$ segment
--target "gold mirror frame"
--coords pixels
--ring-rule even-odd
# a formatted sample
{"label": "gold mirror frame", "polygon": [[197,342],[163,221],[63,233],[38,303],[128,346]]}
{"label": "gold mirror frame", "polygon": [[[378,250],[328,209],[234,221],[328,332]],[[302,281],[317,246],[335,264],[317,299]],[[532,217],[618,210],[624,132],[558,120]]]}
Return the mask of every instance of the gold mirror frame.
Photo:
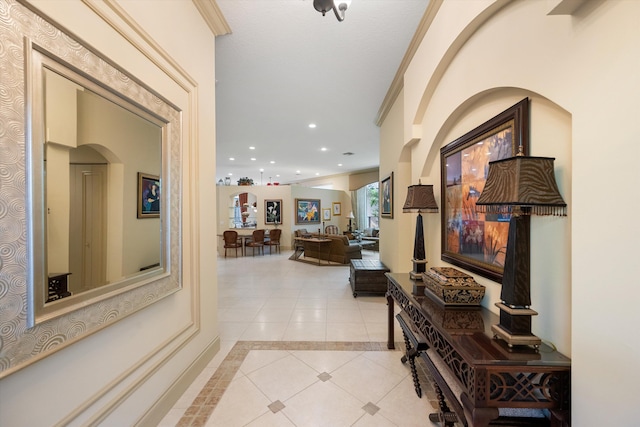
{"label": "gold mirror frame", "polygon": [[[6,0],[7,7],[0,8],[0,31],[4,34],[0,60],[6,67],[0,83],[0,91],[6,94],[0,102],[0,128],[8,130],[8,137],[0,139],[0,167],[2,182],[0,190],[0,228],[3,232],[0,238],[0,366],[0,379],[73,343],[179,290],[182,282],[181,263],[181,190],[182,186],[181,113],[179,109],[103,56],[57,25],[24,5]],[[33,52],[38,52],[92,81],[119,99],[147,112],[162,124],[162,171],[165,209],[161,212],[162,230],[162,268],[138,275],[132,280],[124,280],[97,293],[70,299],[62,304],[53,305],[53,309],[39,312],[36,300],[36,286],[44,280],[44,221],[41,171],[33,171],[39,156],[33,157],[32,144],[42,124],[35,121],[34,111],[43,93],[34,92]]]}

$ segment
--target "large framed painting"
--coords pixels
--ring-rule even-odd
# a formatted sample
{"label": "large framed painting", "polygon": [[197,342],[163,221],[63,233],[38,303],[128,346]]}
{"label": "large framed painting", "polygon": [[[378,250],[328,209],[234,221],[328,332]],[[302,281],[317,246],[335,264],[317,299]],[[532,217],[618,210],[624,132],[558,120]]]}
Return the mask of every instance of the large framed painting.
{"label": "large framed painting", "polygon": [[441,149],[441,212],[442,260],[461,267],[497,282],[501,283],[508,235],[510,215],[483,214],[476,211],[475,203],[484,189],[490,161],[498,160],[516,155],[521,147],[524,154],[528,156],[529,143],[528,139],[529,127],[529,99],[526,98]]}
{"label": "large framed painting", "polygon": [[138,172],[138,193],[137,218],[159,218],[160,214],[160,193],[161,189],[159,176]]}
{"label": "large framed painting", "polygon": [[265,199],[264,204],[265,224],[272,224],[276,225],[278,224],[282,224],[282,199]]}
{"label": "large framed painting", "polygon": [[380,184],[381,204],[380,213],[382,217],[393,218],[393,196],[394,198],[393,189],[393,171],[389,176],[383,179]]}
{"label": "large framed painting", "polygon": [[319,224],[321,220],[320,216],[321,214],[321,204],[319,199],[296,199],[296,216],[295,223],[300,225],[313,224]]}

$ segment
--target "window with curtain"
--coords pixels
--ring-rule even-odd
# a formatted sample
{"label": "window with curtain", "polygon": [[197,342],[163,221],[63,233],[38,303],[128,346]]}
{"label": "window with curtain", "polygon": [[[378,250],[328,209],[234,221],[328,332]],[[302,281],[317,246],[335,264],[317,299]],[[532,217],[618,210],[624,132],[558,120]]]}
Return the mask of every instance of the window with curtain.
{"label": "window with curtain", "polygon": [[367,228],[379,228],[379,184],[377,181],[362,187],[356,191],[356,212],[353,213],[356,218],[356,228],[359,230],[363,230]]}

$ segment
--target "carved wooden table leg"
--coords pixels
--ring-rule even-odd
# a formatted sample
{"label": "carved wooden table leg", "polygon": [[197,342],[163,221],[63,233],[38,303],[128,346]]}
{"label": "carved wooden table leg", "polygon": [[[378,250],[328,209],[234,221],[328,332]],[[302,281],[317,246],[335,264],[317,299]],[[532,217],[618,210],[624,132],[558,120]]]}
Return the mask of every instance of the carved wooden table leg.
{"label": "carved wooden table leg", "polygon": [[409,361],[411,371],[415,390],[418,397],[421,398],[422,395],[421,388],[418,376],[415,362],[415,358],[418,353],[417,349],[413,348],[406,334],[403,330],[403,335],[406,348],[406,353],[401,359],[403,364]]}
{"label": "carved wooden table leg", "polygon": [[393,350],[391,349],[395,349],[394,336],[394,301],[392,296],[387,292],[386,296],[388,308],[388,337],[387,348]]}
{"label": "carved wooden table leg", "polygon": [[454,423],[458,422],[458,418],[454,412],[452,412],[446,403],[442,391],[436,382],[434,382],[435,389],[440,409],[440,412],[430,414],[429,417],[430,421],[443,423],[443,427],[454,427]]}

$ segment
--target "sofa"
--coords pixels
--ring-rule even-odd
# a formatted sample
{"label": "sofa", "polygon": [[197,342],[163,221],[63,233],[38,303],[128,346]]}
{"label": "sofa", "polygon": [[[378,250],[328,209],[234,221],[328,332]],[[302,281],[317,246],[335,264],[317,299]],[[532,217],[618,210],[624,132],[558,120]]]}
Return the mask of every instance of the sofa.
{"label": "sofa", "polygon": [[[323,244],[319,246],[317,243],[309,242],[303,242],[304,246],[304,251],[305,257],[318,258],[320,254],[320,259],[327,260],[327,252],[329,252],[329,256],[328,258],[330,261],[342,264],[350,264],[350,259],[362,259],[362,247],[357,243],[351,243],[345,235],[323,235],[320,237],[324,238],[331,239],[331,243],[329,245],[329,251],[327,251],[327,245]],[[317,233],[312,235],[314,237],[318,237]],[[322,253],[318,254],[319,248]]]}

